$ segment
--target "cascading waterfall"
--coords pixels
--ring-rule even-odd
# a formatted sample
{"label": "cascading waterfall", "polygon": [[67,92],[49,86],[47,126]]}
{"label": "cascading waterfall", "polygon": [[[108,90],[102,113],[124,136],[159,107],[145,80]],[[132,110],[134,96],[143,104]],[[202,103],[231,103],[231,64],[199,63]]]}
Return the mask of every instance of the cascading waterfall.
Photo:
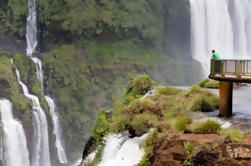
{"label": "cascading waterfall", "polygon": [[[26,50],[27,56],[29,56],[31,60],[35,63],[36,66],[37,78],[40,82],[41,83],[42,93],[44,93],[43,76],[42,63],[40,59],[32,55],[35,53],[38,42],[37,39],[37,28],[36,21],[37,23],[36,16],[36,7],[35,0],[28,0],[28,12],[29,14],[27,18],[26,33],[27,48]],[[47,102],[49,107],[50,107],[50,114],[52,118],[53,126],[53,133],[54,133],[56,137],[55,146],[57,150],[58,158],[60,163],[64,164],[67,163],[67,160],[64,149],[62,145],[61,136],[61,132],[59,119],[55,111],[57,111],[55,109],[56,107],[54,102],[53,99],[48,96],[45,96]],[[34,119],[38,119],[37,115],[34,115]]]}
{"label": "cascading waterfall", "polygon": [[42,63],[40,59],[36,57],[30,57],[33,62],[35,63],[36,67],[37,74],[37,78],[40,82],[42,91],[43,94],[44,90],[43,81],[43,76]]}
{"label": "cascading waterfall", "polygon": [[191,33],[192,55],[194,59],[199,61],[202,64],[204,71],[206,77],[209,73],[211,55],[211,51],[214,50],[219,54],[221,58],[229,59],[233,58],[237,59],[241,59],[250,58],[251,49],[248,49],[251,44],[251,13],[250,9],[251,5],[251,1],[247,0],[190,0],[191,12]]}
{"label": "cascading waterfall", "polygon": [[64,149],[62,145],[61,138],[61,129],[58,116],[56,110],[56,106],[53,100],[53,99],[48,96],[45,96],[47,102],[50,108],[50,115],[51,115],[54,128],[53,129],[53,133],[55,134],[56,138],[55,145],[57,149],[58,156],[60,163],[67,163],[67,159],[66,156]]}
{"label": "cascading waterfall", "polygon": [[26,26],[26,40],[27,44],[26,53],[28,56],[32,56],[32,54],[36,51],[37,43],[37,28],[36,21],[37,23],[36,14],[36,7],[35,0],[28,0],[28,14]]}
{"label": "cascading waterfall", "polygon": [[[4,135],[4,147],[5,151],[1,153],[5,153],[6,163],[3,165],[10,166],[29,166],[29,155],[27,147],[26,137],[21,123],[15,119],[13,118],[12,111],[12,105],[9,101],[5,99],[1,99],[0,102],[1,122],[2,120]],[[0,155],[3,156],[3,154]]]}
{"label": "cascading waterfall", "polygon": [[18,70],[16,68],[16,73],[18,81],[21,86],[23,90],[24,95],[33,102],[33,105],[34,133],[35,131],[34,136],[35,139],[34,144],[34,151],[32,157],[32,166],[49,166],[51,165],[50,158],[49,144],[48,133],[48,129],[46,116],[44,111],[40,105],[40,103],[38,97],[30,94],[27,87],[20,79],[20,75]]}
{"label": "cascading waterfall", "polygon": [[132,138],[128,138],[128,136],[124,134],[110,134],[106,139],[106,144],[102,155],[102,159],[98,166],[133,166],[139,163],[143,156],[145,152],[141,145],[146,138],[147,134],[142,135],[144,136]]}

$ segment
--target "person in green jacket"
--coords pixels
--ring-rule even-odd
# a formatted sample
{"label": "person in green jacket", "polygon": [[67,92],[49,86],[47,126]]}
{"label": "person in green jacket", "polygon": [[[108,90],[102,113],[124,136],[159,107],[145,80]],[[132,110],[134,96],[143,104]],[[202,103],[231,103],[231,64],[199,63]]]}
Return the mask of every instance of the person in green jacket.
{"label": "person in green jacket", "polygon": [[214,51],[216,50],[212,50],[212,58],[214,58],[216,60],[220,60],[221,59],[219,55]]}

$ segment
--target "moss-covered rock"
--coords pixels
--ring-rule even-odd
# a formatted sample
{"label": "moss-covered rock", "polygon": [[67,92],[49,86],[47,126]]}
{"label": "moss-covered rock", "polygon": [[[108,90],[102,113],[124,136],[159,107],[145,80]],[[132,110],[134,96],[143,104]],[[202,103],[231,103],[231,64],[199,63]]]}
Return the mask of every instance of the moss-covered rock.
{"label": "moss-covered rock", "polygon": [[[32,122],[32,102],[27,99],[23,94],[22,90],[19,86],[16,76],[16,71],[15,66],[11,63],[10,59],[11,55],[4,53],[0,53],[0,98],[6,98],[12,102],[13,106],[13,110],[14,116],[18,118],[19,120],[23,122],[23,126],[25,130],[26,136],[29,142],[30,140],[31,142],[32,134],[32,126],[30,125]],[[28,148],[31,149],[31,144],[30,144]]]}

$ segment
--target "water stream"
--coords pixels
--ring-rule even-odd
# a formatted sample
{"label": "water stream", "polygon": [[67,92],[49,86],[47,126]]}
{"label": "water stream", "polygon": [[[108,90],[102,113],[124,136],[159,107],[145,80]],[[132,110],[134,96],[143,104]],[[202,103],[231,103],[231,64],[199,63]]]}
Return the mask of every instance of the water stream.
{"label": "water stream", "polygon": [[[3,125],[4,137],[4,146],[5,151],[0,153],[2,157],[4,152],[4,156],[7,162],[3,164],[6,166],[28,166],[30,165],[29,158],[29,153],[28,153],[26,137],[21,123],[15,119],[13,118],[12,109],[12,105],[9,101],[5,99],[1,99],[0,102],[0,106],[1,120]],[[3,156],[2,159],[3,161]]]}
{"label": "water stream", "polygon": [[51,165],[50,158],[49,144],[48,131],[47,121],[45,113],[40,104],[38,97],[30,94],[26,85],[21,81],[20,76],[18,69],[16,69],[16,73],[18,81],[23,90],[23,92],[26,97],[32,101],[33,105],[33,116],[34,122],[33,120],[34,126],[34,136],[32,161],[32,166],[49,166]]}
{"label": "water stream", "polygon": [[56,137],[55,145],[57,149],[57,152],[60,163],[67,163],[67,160],[66,155],[62,144],[61,137],[62,139],[61,133],[61,129],[58,116],[56,110],[56,106],[52,98],[48,96],[45,96],[45,97],[50,109],[50,114],[52,118],[53,126],[53,132]]}
{"label": "water stream", "polygon": [[102,159],[98,166],[133,166],[139,163],[145,153],[143,148],[141,145],[148,135],[146,134],[140,137],[130,138],[129,139],[127,135],[121,134],[110,134],[110,135],[106,137],[106,144],[104,148],[104,150],[102,154]]}
{"label": "water stream", "polygon": [[[38,58],[33,56],[34,52],[35,53],[38,42],[37,37],[37,27],[36,23],[37,23],[36,9],[36,5],[35,0],[28,0],[28,12],[29,14],[27,18],[26,33],[26,38],[27,46],[26,53],[30,58],[36,66],[37,78],[40,82],[43,95],[44,93],[43,73],[42,66],[42,61]],[[45,96],[47,102],[50,109],[50,114],[52,119],[53,127],[53,132],[56,138],[55,145],[57,152],[58,158],[60,163],[64,164],[68,162],[66,156],[62,143],[61,138],[62,140],[60,124],[58,116],[56,112],[56,107],[55,103],[51,97],[47,96]],[[34,119],[36,120],[38,115],[34,115]],[[38,132],[38,136],[39,138],[39,134]],[[38,126],[35,124],[34,124],[34,125]]]}

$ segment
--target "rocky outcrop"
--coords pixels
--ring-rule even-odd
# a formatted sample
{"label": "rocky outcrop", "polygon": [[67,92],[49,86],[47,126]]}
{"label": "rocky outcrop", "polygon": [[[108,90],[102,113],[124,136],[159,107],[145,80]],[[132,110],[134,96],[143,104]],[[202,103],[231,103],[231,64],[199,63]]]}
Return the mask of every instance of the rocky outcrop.
{"label": "rocky outcrop", "polygon": [[86,144],[85,145],[84,150],[82,156],[82,161],[86,160],[85,159],[88,155],[89,154],[90,154],[92,148],[93,150],[93,148],[96,143],[96,142],[95,138],[91,136],[92,137],[88,137],[90,138],[88,139]]}
{"label": "rocky outcrop", "polygon": [[130,138],[137,137],[139,137],[148,132],[148,129],[144,127],[133,125],[131,126],[130,126],[129,130]]}
{"label": "rocky outcrop", "polygon": [[230,158],[237,159],[251,159],[251,145],[249,144],[233,143],[232,144],[228,144],[226,147],[226,151],[227,151],[230,157]]}

